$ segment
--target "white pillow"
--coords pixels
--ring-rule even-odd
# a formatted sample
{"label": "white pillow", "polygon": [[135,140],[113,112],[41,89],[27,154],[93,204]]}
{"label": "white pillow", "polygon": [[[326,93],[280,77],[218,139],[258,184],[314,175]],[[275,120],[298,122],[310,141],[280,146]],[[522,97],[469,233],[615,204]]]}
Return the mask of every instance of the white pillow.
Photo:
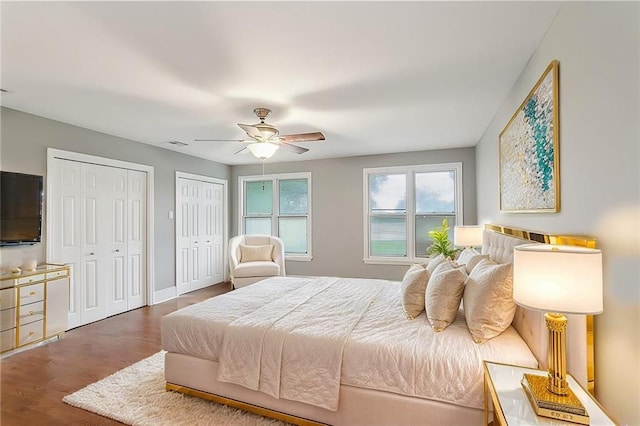
{"label": "white pillow", "polygon": [[459,308],[464,289],[465,282],[467,275],[463,268],[453,266],[452,262],[442,262],[436,268],[430,278],[426,288],[425,303],[426,315],[433,329],[437,332],[442,331],[454,321]]}
{"label": "white pillow", "polygon": [[448,259],[446,258],[445,258],[443,254],[438,254],[437,256],[430,258],[427,264],[426,268],[431,275],[435,269],[440,263],[444,262]]}
{"label": "white pillow", "polygon": [[470,259],[477,255],[481,255],[480,254],[476,249],[472,248],[466,248],[461,252],[456,260],[457,263],[461,265],[466,265]]}
{"label": "white pillow", "polygon": [[419,315],[425,308],[425,291],[429,278],[429,272],[421,265],[413,264],[405,274],[401,284],[402,304],[404,313],[408,319],[413,319]]}
{"label": "white pillow", "polygon": [[466,262],[465,269],[468,275],[469,274],[470,274],[476,265],[485,259],[489,259],[489,255],[485,254],[481,254],[474,256]]}
{"label": "white pillow", "polygon": [[273,245],[258,245],[256,246],[240,245],[240,253],[241,251],[240,262],[242,263],[246,262],[261,261],[271,261],[272,257]]}
{"label": "white pillow", "polygon": [[513,271],[512,264],[497,264],[488,259],[484,259],[474,267],[466,282],[463,297],[463,305],[466,322],[475,343],[482,343],[500,334],[508,328],[514,317],[516,306],[512,296],[513,292]]}

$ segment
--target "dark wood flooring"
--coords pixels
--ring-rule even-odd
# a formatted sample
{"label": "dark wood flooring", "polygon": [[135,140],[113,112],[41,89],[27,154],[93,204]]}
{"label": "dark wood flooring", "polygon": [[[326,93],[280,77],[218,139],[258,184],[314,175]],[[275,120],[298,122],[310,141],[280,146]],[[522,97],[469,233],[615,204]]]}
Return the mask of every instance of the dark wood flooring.
{"label": "dark wood flooring", "polygon": [[69,331],[60,339],[8,357],[0,361],[0,422],[1,426],[24,425],[116,425],[120,423],[78,408],[72,407],[62,402],[63,397],[161,350],[160,317],[180,308],[230,291],[231,283],[223,283],[180,296],[173,300],[118,315],[84,326]]}

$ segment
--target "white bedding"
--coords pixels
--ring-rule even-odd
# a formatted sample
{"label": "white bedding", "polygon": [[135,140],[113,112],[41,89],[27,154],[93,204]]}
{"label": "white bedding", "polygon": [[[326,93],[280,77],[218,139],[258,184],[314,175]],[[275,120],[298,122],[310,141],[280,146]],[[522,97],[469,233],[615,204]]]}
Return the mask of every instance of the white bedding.
{"label": "white bedding", "polygon": [[404,395],[438,400],[474,408],[481,408],[483,403],[483,383],[482,360],[486,360],[535,367],[537,362],[525,343],[512,327],[503,334],[481,345],[474,344],[469,333],[461,309],[453,324],[440,333],[434,333],[423,313],[414,320],[406,320],[401,306],[400,283],[394,281],[320,277],[313,278],[275,277],[177,311],[161,319],[163,347],[166,351],[186,354],[218,362],[220,366],[219,380],[234,383],[281,398],[300,401],[332,410],[337,409],[339,384],[386,391]]}

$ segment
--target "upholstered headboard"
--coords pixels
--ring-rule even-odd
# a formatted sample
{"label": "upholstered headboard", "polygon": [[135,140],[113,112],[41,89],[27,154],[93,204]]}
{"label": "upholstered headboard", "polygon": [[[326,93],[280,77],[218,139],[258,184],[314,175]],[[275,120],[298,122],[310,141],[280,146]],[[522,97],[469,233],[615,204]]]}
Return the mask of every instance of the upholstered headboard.
{"label": "upholstered headboard", "polygon": [[[485,225],[482,253],[488,254],[491,259],[498,263],[510,263],[513,259],[513,248],[519,245],[537,243],[546,243],[595,247],[595,242],[593,238],[585,237],[550,235],[514,228],[497,225]],[[568,320],[567,331],[567,371],[581,384],[593,394],[595,384],[595,378],[593,356],[593,321],[592,316],[578,315],[567,315]],[[548,341],[548,334],[544,319],[544,313],[518,307],[512,324],[526,342],[538,361],[541,369],[547,369],[548,363],[547,355]]]}

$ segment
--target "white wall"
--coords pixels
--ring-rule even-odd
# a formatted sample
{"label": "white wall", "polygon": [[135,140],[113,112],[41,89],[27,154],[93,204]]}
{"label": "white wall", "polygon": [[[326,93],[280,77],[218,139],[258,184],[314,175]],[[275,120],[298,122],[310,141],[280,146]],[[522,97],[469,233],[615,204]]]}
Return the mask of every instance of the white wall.
{"label": "white wall", "polygon": [[[595,318],[596,395],[607,411],[621,424],[640,425],[640,331],[640,266],[638,214],[640,210],[639,35],[640,3],[568,2],[563,7],[540,45],[489,126],[476,148],[478,218],[480,222],[492,222],[552,233],[586,234],[596,236],[603,251],[604,265],[604,313]],[[561,211],[556,214],[507,214],[499,212],[498,171],[498,135],[552,59],[560,60],[560,171]],[[612,215],[629,210],[634,212],[626,223],[611,220]],[[622,225],[621,238],[611,238],[612,231]],[[628,242],[623,248],[622,239]]]}
{"label": "white wall", "polygon": [[[463,162],[464,221],[468,224],[476,224],[475,185],[475,148],[462,148],[460,149],[436,150],[393,154],[364,156],[286,163],[265,162],[266,174],[301,172],[312,172],[312,250],[313,260],[309,262],[287,261],[286,270],[289,275],[323,275],[401,280],[408,266],[364,264],[363,207],[363,168],[409,165],[457,162]],[[231,197],[231,235],[237,235],[238,228],[238,176],[257,175],[262,174],[261,165],[232,167]]]}
{"label": "white wall", "polygon": [[[47,147],[154,166],[154,202],[155,262],[154,266],[155,290],[161,290],[175,286],[175,276],[174,221],[168,218],[168,212],[175,210],[175,170],[229,180],[230,167],[225,165],[101,133],[7,108],[1,108],[0,113],[1,123],[0,170],[42,175],[46,177]],[[43,242],[33,246],[7,247],[0,248],[0,267],[19,265],[25,260],[36,258],[40,263],[56,259],[45,259],[46,236],[45,221],[43,219]],[[47,214],[45,205],[44,214]]]}

